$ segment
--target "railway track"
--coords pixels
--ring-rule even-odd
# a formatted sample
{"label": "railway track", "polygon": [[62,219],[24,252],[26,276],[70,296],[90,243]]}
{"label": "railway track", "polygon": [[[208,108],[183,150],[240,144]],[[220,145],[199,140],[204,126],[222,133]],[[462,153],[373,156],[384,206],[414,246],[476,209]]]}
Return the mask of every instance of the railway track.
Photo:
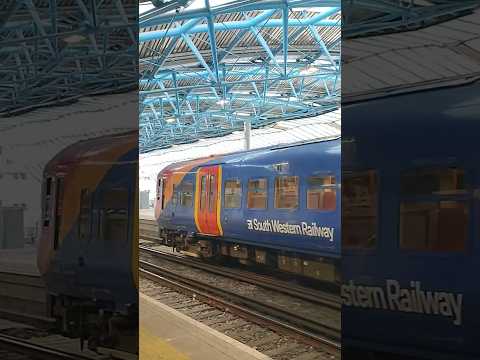
{"label": "railway track", "polygon": [[[213,265],[175,254],[165,252],[140,245],[140,251],[162,259],[205,271],[214,274],[240,281],[288,295],[336,310],[340,311],[341,307],[338,297],[329,293],[322,291],[313,289],[309,289],[286,282],[250,272],[226,267]],[[156,238],[140,236],[149,240],[158,240]]]}
{"label": "railway track", "polygon": [[46,316],[46,289],[43,280],[39,275],[21,274],[9,272],[0,272],[0,318],[32,325],[41,328],[49,328],[55,325],[55,320]]}
{"label": "railway track", "polygon": [[[138,359],[137,355],[101,348],[99,352],[95,353],[88,351],[88,354],[79,351],[67,350],[61,350],[60,347],[66,347],[65,344],[69,342],[72,343],[78,342],[78,339],[63,339],[57,344],[53,342],[48,344],[43,344],[3,334],[0,334],[0,355],[2,359],[29,360],[131,360]],[[74,348],[70,344],[69,348]]]}
{"label": "railway track", "polygon": [[139,219],[139,226],[142,231],[144,235],[154,236],[158,235],[158,228],[157,224],[154,220],[144,219]]}
{"label": "railway track", "polygon": [[289,312],[274,305],[265,303],[218,287],[214,287],[209,284],[193,279],[182,277],[178,274],[156,265],[140,260],[140,268],[141,274],[154,281],[164,283],[172,286],[179,290],[185,291],[197,297],[199,296],[224,308],[232,310],[260,323],[272,325],[275,329],[279,329],[289,333],[293,333],[309,340],[309,342],[328,346],[339,351],[340,334],[338,330],[326,325],[307,318],[293,312]]}
{"label": "railway track", "polygon": [[[210,326],[218,327],[221,332],[226,328],[226,334],[262,351],[262,347],[274,346],[270,344],[272,338],[284,339],[280,349],[268,349],[266,353],[274,359],[294,359],[300,354],[309,359],[340,359],[340,328],[339,323],[341,306],[338,296],[328,292],[309,288],[249,271],[206,263],[174,252],[160,250],[151,246],[148,242],[158,242],[156,221],[141,219],[140,228],[140,239],[146,240],[147,246],[140,245],[140,270],[142,281],[149,284],[141,286],[142,292],[150,292],[159,300]],[[319,308],[328,310],[330,314],[330,321],[321,321],[318,316],[309,316],[308,311],[296,311],[304,304],[312,305],[312,312]],[[278,298],[289,299],[294,305],[289,309],[287,304],[279,304]],[[286,345],[293,341],[313,347],[308,351],[300,345]],[[290,351],[292,346],[301,349],[299,353]],[[317,353],[318,349],[324,349],[324,354]],[[241,290],[234,291],[238,283]],[[255,296],[260,292],[264,292],[264,296]],[[253,328],[262,335],[255,335]],[[333,317],[339,322],[331,321]],[[230,282],[229,286],[225,286],[226,282]],[[259,349],[256,344],[261,344]]]}
{"label": "railway track", "polygon": [[4,351],[10,352],[4,356],[12,356],[11,353],[25,356],[23,359],[48,360],[92,360],[92,356],[86,356],[78,354],[73,354],[51,348],[20,339],[11,336],[0,334],[0,348]]}

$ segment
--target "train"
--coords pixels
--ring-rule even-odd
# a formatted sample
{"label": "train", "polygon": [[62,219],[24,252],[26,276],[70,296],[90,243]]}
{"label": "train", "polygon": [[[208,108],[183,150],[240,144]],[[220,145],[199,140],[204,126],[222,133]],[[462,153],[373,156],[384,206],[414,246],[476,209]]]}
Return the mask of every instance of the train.
{"label": "train", "polygon": [[478,98],[480,83],[473,82],[462,86],[446,87],[346,104],[342,108],[342,287],[342,347],[348,360],[358,358],[357,350],[369,352],[379,359],[389,358],[379,354],[401,354],[402,358],[441,359],[480,359],[478,342],[480,326],[480,288],[477,277],[480,266],[480,105]]}
{"label": "train", "polygon": [[156,186],[155,217],[158,223],[159,235],[163,243],[181,251],[206,259],[235,259],[245,264],[270,267],[283,271],[330,283],[339,283],[338,263],[341,250],[340,235],[340,188],[341,184],[340,163],[341,142],[339,138],[327,140],[295,143],[208,157],[171,164],[158,173]]}
{"label": "train", "polygon": [[89,349],[96,349],[100,346],[118,348],[137,353],[138,309],[138,195],[138,131],[105,136],[78,142],[62,150],[46,165],[43,176],[41,234],[38,242],[37,263],[39,271],[45,281],[47,292],[47,316],[57,319],[58,331],[68,336],[79,337],[82,345],[86,342]]}

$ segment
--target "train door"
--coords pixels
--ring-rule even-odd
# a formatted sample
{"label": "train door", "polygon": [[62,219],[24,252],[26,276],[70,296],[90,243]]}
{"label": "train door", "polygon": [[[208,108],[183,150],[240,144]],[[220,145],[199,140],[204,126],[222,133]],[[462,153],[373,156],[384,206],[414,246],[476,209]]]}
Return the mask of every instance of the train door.
{"label": "train door", "polygon": [[198,231],[203,234],[210,235],[221,235],[221,231],[219,221],[221,181],[221,166],[211,166],[200,168],[197,173],[197,179],[195,209],[195,218]]}

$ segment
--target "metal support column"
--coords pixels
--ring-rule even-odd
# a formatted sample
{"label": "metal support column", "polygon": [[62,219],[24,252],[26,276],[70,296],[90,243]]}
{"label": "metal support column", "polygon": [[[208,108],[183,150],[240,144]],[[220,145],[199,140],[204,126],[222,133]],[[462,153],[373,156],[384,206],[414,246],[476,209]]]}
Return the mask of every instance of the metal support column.
{"label": "metal support column", "polygon": [[251,118],[249,117],[245,120],[244,125],[244,136],[245,150],[250,150],[251,144]]}

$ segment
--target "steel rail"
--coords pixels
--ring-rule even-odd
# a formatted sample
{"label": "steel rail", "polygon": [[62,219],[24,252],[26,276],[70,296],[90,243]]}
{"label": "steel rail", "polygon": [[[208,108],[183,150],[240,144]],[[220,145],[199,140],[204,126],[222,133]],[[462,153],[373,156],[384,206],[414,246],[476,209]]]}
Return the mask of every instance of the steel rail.
{"label": "steel rail", "polygon": [[182,292],[190,293],[221,306],[222,308],[232,310],[240,315],[245,316],[255,322],[269,325],[280,331],[287,332],[315,344],[319,345],[326,346],[337,351],[341,349],[340,340],[340,331],[325,324],[322,324],[289,311],[277,307],[271,304],[267,304],[252,298],[246,297],[212,285],[193,279],[186,277],[162,267],[140,260],[139,265],[140,274],[156,282],[166,283],[168,287],[173,287]]}
{"label": "steel rail", "polygon": [[36,360],[92,360],[91,356],[82,355],[78,354],[74,354],[44,346],[3,334],[0,334],[0,347],[2,350],[6,350],[26,355]]}
{"label": "steel rail", "polygon": [[[329,294],[319,291],[305,289],[285,282],[272,279],[246,271],[233,270],[225,267],[215,266],[183,257],[177,256],[143,246],[139,246],[140,250],[162,259],[184,265],[218,275],[255,285],[266,289],[275,291],[320,305],[328,307],[335,310],[341,310],[340,300]],[[141,238],[148,238],[149,236],[140,235]]]}

